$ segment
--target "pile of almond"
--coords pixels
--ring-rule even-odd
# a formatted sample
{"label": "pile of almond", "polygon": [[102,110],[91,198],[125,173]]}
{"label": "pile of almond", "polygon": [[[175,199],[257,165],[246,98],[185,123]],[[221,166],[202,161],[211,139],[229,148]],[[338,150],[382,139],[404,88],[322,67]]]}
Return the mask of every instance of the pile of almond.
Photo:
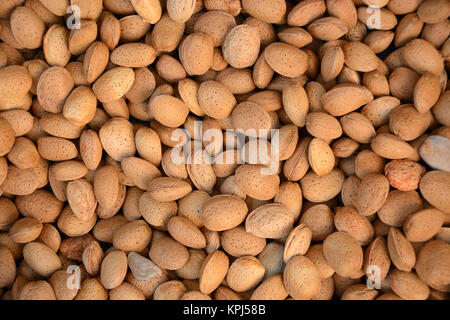
{"label": "pile of almond", "polygon": [[0,300],[143,299],[167,300],[254,299],[354,300],[449,299],[450,285],[450,93],[447,74],[450,70],[450,0],[0,0]]}

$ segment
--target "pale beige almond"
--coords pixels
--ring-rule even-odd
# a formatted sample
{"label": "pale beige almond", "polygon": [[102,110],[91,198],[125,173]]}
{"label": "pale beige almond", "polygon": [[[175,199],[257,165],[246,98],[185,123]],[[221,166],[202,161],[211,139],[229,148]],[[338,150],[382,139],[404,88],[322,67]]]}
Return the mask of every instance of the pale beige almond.
{"label": "pale beige almond", "polygon": [[61,138],[55,137],[42,137],[38,139],[38,150],[40,155],[45,159],[52,161],[56,161],[69,160],[78,157],[78,151],[74,143],[69,140]]}
{"label": "pale beige almond", "polygon": [[[246,164],[242,165],[237,169],[235,174],[237,183],[244,193],[256,199],[263,200],[268,200],[273,198],[278,193],[280,181],[278,175],[272,173],[270,169],[265,167],[261,165],[252,165]],[[268,170],[270,174],[265,174],[264,169]]]}
{"label": "pale beige almond", "polygon": [[20,169],[29,169],[37,165],[39,161],[39,154],[37,149],[35,145],[32,141],[27,138],[23,137],[18,137],[15,141],[14,145],[8,154],[8,160],[14,165]]}
{"label": "pale beige almond", "polygon": [[[222,47],[223,57],[233,68],[244,68],[252,66],[256,61],[258,57],[260,49],[260,40],[258,36],[257,29],[252,26],[243,24],[232,29],[225,38]],[[237,56],[236,52],[240,52]]]}
{"label": "pale beige almond", "polygon": [[374,235],[374,230],[369,220],[365,217],[359,214],[353,207],[349,206],[350,207],[336,207],[335,210],[334,224],[335,224],[337,230],[342,232],[346,232],[359,242],[362,246],[366,246],[371,242]]}
{"label": "pale beige almond", "polygon": [[374,21],[372,17],[373,12],[369,9],[371,8],[366,6],[362,6],[357,8],[358,19],[361,23],[366,25],[372,29],[381,30],[390,30],[394,28],[397,24],[397,18],[392,12],[385,8],[380,8],[378,20]]}
{"label": "pale beige almond", "polygon": [[69,50],[72,55],[79,55],[85,52],[86,50],[97,37],[98,29],[97,25],[95,21],[87,20],[82,20],[80,23],[80,28],[75,28],[71,30],[69,37]]}
{"label": "pale beige almond", "polygon": [[19,243],[26,243],[31,242],[37,239],[42,232],[43,226],[41,222],[34,218],[27,217],[18,220],[13,224],[9,230],[8,235],[14,242]]}
{"label": "pale beige almond", "polygon": [[65,118],[79,126],[83,126],[87,124],[94,118],[97,106],[97,99],[94,93],[90,87],[80,86],[73,90],[66,100],[63,109],[63,114]]}
{"label": "pale beige almond", "polygon": [[144,220],[138,219],[139,220],[132,221],[119,227],[113,234],[113,243],[114,247],[125,252],[131,252],[129,251],[139,252],[143,251],[147,247],[150,242],[152,234],[152,230]]}
{"label": "pale beige almond", "polygon": [[252,256],[245,256],[239,258],[233,262],[230,266],[227,274],[226,281],[229,287],[233,290],[237,292],[245,292],[254,289],[260,282],[264,276],[265,271],[264,266],[260,263],[258,259]]}
{"label": "pale beige almond", "polygon": [[371,146],[372,150],[380,156],[387,159],[402,159],[410,157],[414,155],[415,151],[408,143],[402,140],[396,136],[389,133],[379,133],[371,142]]}
{"label": "pale beige almond", "polygon": [[414,90],[414,104],[416,108],[419,112],[424,113],[431,109],[437,102],[439,98],[440,94],[440,87],[438,79],[436,76],[430,73],[426,73],[422,75],[416,83]]}
{"label": "pale beige almond", "polygon": [[404,46],[404,50],[402,50],[402,56],[406,64],[415,71],[420,74],[425,74],[423,73],[429,72],[433,74],[438,75],[443,71],[443,61],[442,57],[434,46],[427,41],[422,39],[414,39]]}

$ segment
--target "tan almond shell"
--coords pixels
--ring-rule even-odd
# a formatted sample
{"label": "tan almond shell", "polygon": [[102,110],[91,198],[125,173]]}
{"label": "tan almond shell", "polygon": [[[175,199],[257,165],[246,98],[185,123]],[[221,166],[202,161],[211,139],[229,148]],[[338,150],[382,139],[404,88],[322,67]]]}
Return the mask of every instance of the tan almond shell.
{"label": "tan almond shell", "polygon": [[433,240],[428,242],[425,246],[420,249],[415,267],[417,273],[420,278],[432,288],[441,291],[448,291],[448,277],[449,259],[450,245],[442,240]]}
{"label": "tan almond shell", "polygon": [[247,215],[249,209],[243,199],[233,195],[217,195],[206,200],[201,207],[202,222],[210,231],[222,231],[231,229],[236,227],[242,223]]}
{"label": "tan almond shell", "polygon": [[31,242],[37,239],[42,232],[43,226],[41,222],[34,218],[26,217],[16,221],[9,230],[8,235],[14,242],[19,243],[26,243]]}
{"label": "tan almond shell", "polygon": [[291,258],[284,269],[283,280],[285,288],[292,298],[299,300],[308,300],[319,294],[321,285],[321,282],[318,269],[311,260],[303,256],[299,255]]}
{"label": "tan almond shell", "polygon": [[323,249],[325,257],[328,263],[336,272],[338,274],[343,277],[349,277],[362,268],[363,262],[363,253],[360,244],[346,232],[335,232],[328,236],[323,243]]}
{"label": "tan almond shell", "polygon": [[394,264],[396,268],[402,271],[410,272],[416,263],[416,255],[412,245],[398,229],[391,227],[388,234],[387,241],[388,248],[392,263]]}
{"label": "tan almond shell", "polygon": [[254,210],[247,216],[245,224],[246,231],[251,234],[258,237],[263,238],[279,239],[287,236],[293,228],[293,218],[287,209],[285,205],[274,203],[260,206]]}
{"label": "tan almond shell", "polygon": [[47,246],[41,243],[35,242],[30,242],[24,246],[23,252],[26,263],[37,273],[41,276],[46,277],[50,276],[55,271],[61,268],[61,262],[59,258],[53,250]]}
{"label": "tan almond shell", "polygon": [[229,260],[226,254],[221,251],[217,250],[208,255],[201,266],[199,282],[200,291],[204,294],[210,294],[221,284],[222,280],[224,280],[229,268]]}
{"label": "tan almond shell", "polygon": [[126,276],[127,270],[127,261],[126,254],[122,251],[118,250],[114,250],[106,254],[101,264],[100,275],[100,280],[105,289],[113,289],[119,286],[124,280]]}
{"label": "tan almond shell", "polygon": [[229,287],[236,292],[246,292],[255,288],[260,282],[263,278],[265,273],[265,269],[258,259],[252,256],[243,256],[234,261],[230,266],[226,277],[226,281]]}
{"label": "tan almond shell", "polygon": [[167,225],[168,231],[171,236],[176,240],[186,246],[191,248],[200,249],[206,247],[206,240],[204,236],[200,230],[188,219],[183,217],[176,216],[169,219]]}

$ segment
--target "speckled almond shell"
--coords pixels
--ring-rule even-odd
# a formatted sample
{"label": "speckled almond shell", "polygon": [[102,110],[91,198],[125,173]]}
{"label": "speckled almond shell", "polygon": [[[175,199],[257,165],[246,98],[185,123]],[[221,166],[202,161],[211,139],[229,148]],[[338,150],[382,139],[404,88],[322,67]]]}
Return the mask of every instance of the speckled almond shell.
{"label": "speckled almond shell", "polygon": [[265,174],[263,170],[266,168],[261,165],[254,165],[244,164],[237,168],[236,173],[235,171],[236,182],[242,190],[242,191],[253,198],[260,200],[268,200],[274,198],[277,193],[278,193],[280,180],[278,175],[269,174]]}
{"label": "speckled almond shell", "polygon": [[242,8],[252,16],[264,22],[269,23],[273,23],[277,24],[282,22],[287,9],[285,1],[279,0],[272,1],[266,0],[260,0],[256,1],[248,0],[242,0]]}
{"label": "speckled almond shell", "polygon": [[398,269],[406,272],[410,272],[416,263],[416,255],[412,245],[398,229],[391,227],[388,234],[387,240],[387,244],[390,257],[393,264]]}
{"label": "speckled almond shell", "polygon": [[181,126],[185,121],[189,111],[188,107],[184,103],[183,101],[175,97],[168,95],[160,95],[149,101],[149,110],[152,115],[157,121],[166,126],[174,128]]}
{"label": "speckled almond shell", "polygon": [[154,62],[156,58],[156,51],[150,46],[146,44],[140,43],[127,43],[129,44],[124,44],[116,48],[112,51],[110,56],[111,62],[119,66],[126,67],[138,68],[142,67],[146,67]]}
{"label": "speckled almond shell", "polygon": [[344,180],[345,179],[344,174],[340,169],[333,169],[329,174],[321,177],[314,172],[310,170],[304,177],[300,179],[300,183],[303,195],[307,200],[314,202],[324,202],[329,200],[335,197],[341,191]]}
{"label": "speckled almond shell", "polygon": [[326,111],[333,116],[341,116],[351,112],[366,104],[370,102],[374,99],[373,94],[366,88],[358,85],[350,84],[345,84],[343,85],[339,85],[335,87],[326,93],[322,96],[321,101]]}
{"label": "speckled almond shell", "polygon": [[224,280],[229,268],[229,260],[226,254],[221,251],[217,250],[208,255],[204,261],[201,268],[200,272],[199,285],[200,291],[204,294],[210,294],[221,284],[222,280]]}
{"label": "speckled almond shell", "polygon": [[56,66],[58,67],[52,67],[44,71],[39,80],[37,86],[37,95],[39,102],[44,110],[53,113],[59,113],[63,111],[64,102],[74,87],[74,82],[72,77],[66,69]]}
{"label": "speckled almond shell", "polygon": [[306,72],[308,63],[307,62],[308,59],[306,53],[299,49],[291,45],[280,42],[276,42],[271,44],[265,49],[264,53],[264,57],[270,68],[281,75],[292,78],[298,77],[302,75]]}
{"label": "speckled almond shell", "polygon": [[329,265],[335,270],[337,274],[343,277],[349,277],[362,268],[363,262],[363,252],[359,243],[346,232],[336,232],[329,235],[323,242],[323,249],[325,257]]}
{"label": "speckled almond shell", "polygon": [[189,258],[189,253],[186,247],[181,244],[172,238],[165,236],[153,240],[149,251],[149,255],[150,259],[154,262],[160,267],[169,270],[175,270],[180,268],[185,265]]}
{"label": "speckled almond shell", "polygon": [[318,270],[312,261],[302,255],[291,258],[284,269],[283,278],[284,286],[291,297],[297,300],[308,300],[314,297],[320,293],[321,282]]}
{"label": "speckled almond shell", "polygon": [[371,142],[371,149],[380,156],[387,159],[402,159],[407,158],[413,156],[416,152],[411,145],[392,134],[388,133],[379,133]]}
{"label": "speckled almond shell", "polygon": [[449,192],[450,180],[450,173],[448,172],[438,170],[434,170],[427,173],[423,176],[420,182],[420,190],[423,197],[431,204],[438,209],[446,213],[450,213],[450,202],[448,196]]}
{"label": "speckled almond shell", "polygon": [[87,181],[83,179],[79,179],[71,181],[67,184],[66,191],[68,201],[71,208],[74,214],[80,219],[84,221],[90,220],[94,214],[95,216],[95,210],[97,205],[97,201],[94,194],[94,190],[91,184]]}
{"label": "speckled almond shell", "polygon": [[92,230],[97,220],[97,215],[93,215],[89,220],[83,221],[76,217],[68,205],[61,213],[57,221],[57,225],[59,230],[66,235],[70,237],[74,237],[81,236],[86,234]]}
{"label": "speckled almond shell", "polygon": [[287,19],[287,23],[292,26],[303,26],[307,25],[323,15],[326,12],[327,8],[325,4],[325,1],[321,0],[307,0],[299,3],[289,12]]}
{"label": "speckled almond shell", "polygon": [[205,74],[212,65],[213,61],[213,56],[214,46],[213,41],[211,37],[205,34],[201,33],[192,33],[185,38],[181,43],[179,47],[179,53],[180,59],[186,71],[190,75],[200,75]]}
{"label": "speckled almond shell", "polygon": [[442,240],[432,240],[419,250],[417,262],[415,266],[416,271],[420,279],[421,279],[434,289],[441,291],[448,291],[448,286],[450,262],[450,245]]}
{"label": "speckled almond shell", "polygon": [[404,46],[404,50],[402,50],[402,56],[407,66],[408,66],[418,73],[423,74],[427,72],[437,75],[441,74],[444,68],[443,64],[443,60],[440,54],[437,50],[432,44],[425,40],[421,39],[414,39]]}
{"label": "speckled almond shell", "polygon": [[198,90],[198,103],[203,113],[215,119],[223,119],[229,116],[233,110],[236,105],[236,100],[231,91],[224,85],[217,81],[206,81],[202,82]]}
{"label": "speckled almond shell", "polygon": [[229,287],[233,290],[237,292],[246,292],[255,288],[260,282],[264,276],[265,272],[264,266],[260,263],[258,259],[252,256],[245,256],[239,258],[233,262],[230,266],[227,274],[226,281]]}
{"label": "speckled almond shell", "polygon": [[372,214],[379,210],[385,202],[389,192],[389,183],[385,176],[380,174],[374,173],[370,173],[365,176],[362,180],[357,194],[354,203],[355,208],[357,209],[358,213],[364,216],[367,216]]}
{"label": "speckled almond shell", "polygon": [[36,242],[32,242],[25,245],[23,251],[24,259],[29,266],[37,273],[41,276],[46,277],[50,276],[55,271],[61,268],[61,263],[59,258],[54,251],[53,251],[47,246],[41,243]]}
{"label": "speckled almond shell", "polygon": [[207,228],[212,231],[222,231],[234,228],[241,224],[244,220],[248,212],[248,208],[244,200],[234,195],[217,195],[206,200],[203,204],[201,209],[202,221]]}
{"label": "speckled almond shell", "polygon": [[49,192],[45,190],[38,190],[29,195],[21,196],[16,197],[15,203],[18,209],[24,217],[31,217],[36,219],[43,223],[47,223],[54,222],[61,212],[63,208],[63,203],[57,199],[54,195]]}
{"label": "speckled almond shell", "polygon": [[405,221],[403,228],[404,233],[407,239],[412,242],[425,242],[429,240],[437,234],[441,228],[443,224],[443,214],[441,211],[434,209],[426,209],[417,212],[409,216]]}
{"label": "speckled almond shell", "polygon": [[145,221],[140,219],[138,220],[132,221],[119,227],[113,234],[113,243],[114,247],[125,252],[131,252],[129,251],[139,252],[143,251],[147,247],[150,242],[152,234],[152,230]]}
{"label": "speckled almond shell", "polygon": [[305,255],[309,248],[311,243],[312,231],[306,225],[300,224],[292,230],[286,239],[283,258],[286,264],[292,256],[301,255]]}
{"label": "speckled almond shell", "polygon": [[68,63],[70,59],[71,55],[69,48],[69,30],[61,25],[55,24],[48,29],[43,39],[43,49],[46,61],[50,66],[54,66],[65,67]]}
{"label": "speckled almond shell", "polygon": [[262,238],[280,239],[286,237],[293,228],[293,218],[287,209],[285,205],[273,203],[260,206],[249,214],[246,219],[245,226],[247,232],[255,236]]}
{"label": "speckled almond shell", "polygon": [[312,169],[317,175],[322,176],[328,175],[333,169],[335,165],[335,156],[330,146],[324,141],[315,137],[311,141],[308,147],[308,161]]}
{"label": "speckled almond shell", "polygon": [[42,223],[36,219],[30,217],[26,217],[18,220],[12,225],[8,232],[8,236],[16,243],[27,243],[36,240],[39,236],[42,231],[43,227]]}
{"label": "speckled almond shell", "polygon": [[307,29],[310,34],[314,37],[321,40],[327,41],[336,40],[340,38],[349,31],[347,27],[339,18],[333,17],[325,17],[316,20],[309,25]]}
{"label": "speckled almond shell", "polygon": [[161,18],[162,10],[160,2],[157,0],[130,0],[131,3],[134,8],[141,18],[151,24],[155,24]]}
{"label": "speckled almond shell", "polygon": [[128,121],[122,118],[112,118],[102,126],[99,132],[99,136],[104,150],[116,161],[121,161],[127,157],[134,156],[136,149],[134,138],[134,128],[132,124]]}
{"label": "speckled almond shell", "polygon": [[188,247],[198,249],[203,249],[206,245],[206,240],[203,234],[191,221],[184,217],[175,216],[171,218],[168,222],[167,226],[169,234],[176,240],[182,244]]}
{"label": "speckled almond shell", "polygon": [[[256,61],[258,57],[260,49],[260,41],[257,29],[252,26],[243,24],[236,27],[229,31],[225,38],[222,46],[223,56],[226,61],[234,68],[244,68],[252,66]],[[235,53],[239,52],[239,54]]]}
{"label": "speckled almond shell", "polygon": [[374,235],[374,230],[372,225],[369,220],[365,217],[359,214],[354,208],[350,206],[351,207],[336,207],[335,212],[334,222],[337,230],[339,231],[346,232],[358,241],[363,246],[368,245],[372,239]]}
{"label": "speckled almond shell", "polygon": [[168,177],[162,177],[154,179],[150,182],[147,188],[148,193],[154,200],[161,201],[170,201],[177,200],[183,197],[188,194],[192,191],[192,187],[186,182],[182,180],[174,178]]}
{"label": "speckled almond shell", "polygon": [[97,97],[100,102],[111,102],[119,99],[125,95],[133,85],[135,79],[135,75],[133,69],[129,68],[122,67],[118,67],[110,70],[103,74],[94,84],[92,88]]}
{"label": "speckled almond shell", "polygon": [[127,270],[127,259],[126,254],[122,251],[118,250],[114,250],[107,254],[104,258],[101,265],[100,276],[100,280],[105,289],[112,289],[118,287],[124,280],[126,276]]}
{"label": "speckled almond shell", "polygon": [[61,138],[55,137],[40,137],[38,141],[37,145],[39,153],[44,159],[52,161],[58,161],[69,160],[78,157],[78,151],[74,143],[69,140]]}

